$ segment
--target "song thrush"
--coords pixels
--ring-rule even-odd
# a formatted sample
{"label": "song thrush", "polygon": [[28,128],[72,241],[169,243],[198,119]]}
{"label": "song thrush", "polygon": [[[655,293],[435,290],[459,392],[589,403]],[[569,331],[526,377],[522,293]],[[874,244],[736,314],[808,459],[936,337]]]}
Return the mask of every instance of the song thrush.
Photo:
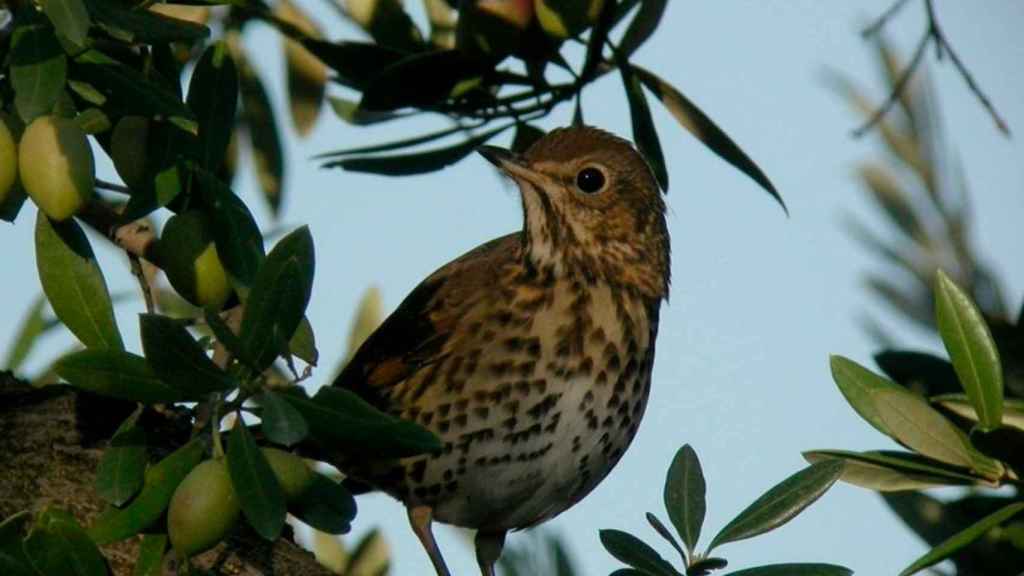
{"label": "song thrush", "polygon": [[421,424],[443,440],[443,453],[392,460],[361,462],[345,472],[396,497],[408,507],[411,524],[440,576],[449,574],[431,532],[432,520],[476,529],[477,558],[484,576],[492,576],[507,531],[534,526],[559,514],[588,494],[612,470],[635,434],[648,397],[661,301],[667,297],[669,281],[669,239],[664,218],[665,206],[650,167],[629,142],[592,127],[557,129],[537,141],[522,156],[487,145],[478,151],[518,184],[524,213],[524,230],[483,244],[437,270],[422,282],[365,342],[333,385],[350,389],[384,411]]}

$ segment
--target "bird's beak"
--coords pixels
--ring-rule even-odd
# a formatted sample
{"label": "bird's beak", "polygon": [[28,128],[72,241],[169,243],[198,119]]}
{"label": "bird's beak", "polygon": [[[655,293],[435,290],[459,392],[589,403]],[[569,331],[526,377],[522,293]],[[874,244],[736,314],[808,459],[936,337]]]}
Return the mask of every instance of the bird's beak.
{"label": "bird's beak", "polygon": [[522,156],[507,149],[488,145],[483,145],[476,150],[486,159],[507,175],[517,180],[537,181],[537,175],[535,171],[529,167],[527,160]]}

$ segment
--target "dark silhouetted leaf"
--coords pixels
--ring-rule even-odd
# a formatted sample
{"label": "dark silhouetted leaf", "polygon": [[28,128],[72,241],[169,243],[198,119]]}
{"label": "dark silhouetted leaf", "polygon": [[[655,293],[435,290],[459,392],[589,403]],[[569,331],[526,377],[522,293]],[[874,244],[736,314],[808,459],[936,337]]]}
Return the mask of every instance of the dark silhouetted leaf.
{"label": "dark silhouetted leaf", "polygon": [[1002,509],[983,518],[969,527],[946,540],[918,559],[901,572],[899,576],[910,576],[949,557],[957,551],[984,535],[997,526],[1020,513],[1024,508],[1024,502],[1017,502],[1007,506]]}
{"label": "dark silhouetted leaf", "polygon": [[191,441],[146,470],[142,492],[123,509],[112,508],[101,514],[87,531],[92,540],[101,546],[131,537],[160,518],[168,504],[176,488],[189,472],[199,463],[203,456],[203,443],[197,439]]}
{"label": "dark silhouetted leaf", "polygon": [[316,472],[313,483],[298,499],[290,505],[290,511],[295,517],[317,530],[331,534],[343,534],[348,532],[351,528],[350,524],[356,515],[357,509],[356,502],[350,493],[340,484]]}
{"label": "dark silhouetted leaf", "polygon": [[149,404],[175,402],[190,399],[183,390],[168,385],[156,375],[144,358],[123,351],[98,349],[74,352],[59,359],[54,365],[54,369],[59,376],[73,386],[105,396]]}
{"label": "dark silhouetted leaf", "polygon": [[915,392],[928,396],[960,392],[962,389],[951,363],[946,359],[927,353],[908,351],[887,350],[876,354],[874,358],[880,369],[897,383]]}
{"label": "dark silhouetted leaf", "polygon": [[69,513],[53,508],[47,508],[40,513],[23,545],[25,554],[38,572],[45,575],[107,576],[110,571],[103,556],[95,544],[77,522]]}
{"label": "dark silhouetted leaf", "polygon": [[88,50],[75,58],[68,71],[69,78],[89,84],[107,98],[103,109],[117,111],[117,115],[138,115],[150,118],[157,116],[167,117],[171,120],[179,119],[187,125],[194,122],[192,112],[182,101],[180,97],[159,83],[147,77],[140,72],[96,50]]}
{"label": "dark silhouetted leaf", "polygon": [[233,282],[245,287],[251,287],[265,258],[263,239],[259,228],[245,203],[234,194],[230,188],[214,175],[205,170],[195,168],[194,172],[198,179],[200,192],[204,202],[209,208],[208,213],[211,219],[212,229],[217,252],[225,268]]}
{"label": "dark silhouetted leaf", "polygon": [[513,125],[509,124],[486,132],[449,147],[402,155],[348,158],[327,162],[323,167],[341,167],[347,170],[393,176],[406,176],[437,171],[466,157],[496,135]]}
{"label": "dark silhouetted leaf", "polygon": [[14,30],[11,42],[9,80],[15,92],[15,107],[22,120],[26,123],[41,115],[50,113],[63,89],[67,71],[67,59],[52,29],[40,23],[20,26]]}
{"label": "dark silhouetted leaf", "polygon": [[1002,424],[1003,374],[999,354],[987,324],[981,314],[968,296],[940,269],[937,274],[935,287],[936,317],[939,332],[961,383],[977,414],[980,427],[985,430],[993,430]]}
{"label": "dark silhouetted leaf", "polygon": [[232,484],[246,519],[263,538],[272,541],[279,536],[284,525],[286,513],[284,495],[278,482],[267,460],[245,425],[239,419],[230,434],[228,443],[227,462]]}
{"label": "dark silhouetted leaf", "polygon": [[691,555],[698,542],[706,511],[706,485],[698,458],[694,450],[688,445],[684,445],[676,454],[669,468],[664,489],[664,503],[670,519]]}
{"label": "dark silhouetted leaf", "polygon": [[631,534],[616,530],[604,529],[599,532],[600,540],[607,551],[618,560],[653,576],[682,576],[679,572],[669,563],[662,558],[655,550]]}
{"label": "dark silhouetted leaf", "polygon": [[724,576],[852,576],[853,571],[842,566],[829,564],[815,563],[792,563],[788,564],[778,564],[761,566],[732,572]]}
{"label": "dark silhouetted leaf", "polygon": [[58,223],[50,221],[40,210],[37,215],[35,234],[36,262],[42,287],[55,314],[84,345],[91,348],[123,349],[124,345],[114,317],[111,299],[103,276],[87,238],[78,224],[73,219]]}
{"label": "dark silhouetted leaf", "polygon": [[662,191],[668,192],[668,175],[661,146],[646,98],[635,70],[624,58],[618,58],[617,63],[621,73],[630,109],[634,141],[649,163]]}
{"label": "dark silhouetted leaf", "polygon": [[190,397],[201,397],[210,393],[231,390],[237,386],[237,382],[229,375],[216,366],[207,354],[193,338],[179,321],[158,314],[140,314],[140,329],[142,344],[146,359],[156,373],[167,383],[179,388]]}
{"label": "dark silhouetted leaf", "polygon": [[759,498],[733,519],[717,534],[708,548],[708,552],[719,545],[753,537],[774,529],[786,523],[823,495],[840,478],[844,466],[842,462],[831,460],[814,464],[798,472],[775,486]]}
{"label": "dark silhouetted leaf", "polygon": [[179,42],[192,43],[209,37],[210,31],[206,26],[192,22],[167,16],[145,9],[130,9],[124,4],[111,0],[86,0],[97,24],[113,37],[131,43],[164,44],[170,42]]}
{"label": "dark silhouetted leaf", "polygon": [[300,412],[274,391],[266,391],[260,397],[260,403],[262,407],[261,420],[261,428],[263,432],[270,441],[287,446],[291,446],[305,438],[309,432],[309,427]]}
{"label": "dark silhouetted leaf", "polygon": [[468,132],[467,128],[459,125],[449,128],[395,141],[379,144],[362,146],[319,154],[313,158],[318,159],[324,159],[361,154],[367,154],[394,150],[421,145],[462,132]]}
{"label": "dark silhouetted leaf", "polygon": [[208,46],[196,65],[189,87],[187,104],[194,113],[199,125],[199,148],[197,155],[202,166],[210,171],[215,170],[224,162],[226,150],[234,128],[239,89],[238,73],[225,42],[219,42]]}
{"label": "dark silhouetted leaf", "polygon": [[[442,50],[411,55],[384,69],[366,87],[359,107],[368,111],[389,111],[407,107],[423,108],[436,105],[448,99],[458,85],[472,79],[480,77],[489,71],[488,66],[458,50]],[[408,86],[415,86],[416,90],[410,90]]]}
{"label": "dark silhouetted leaf", "polygon": [[293,388],[280,395],[299,411],[309,425],[313,438],[323,443],[340,445],[344,450],[360,454],[372,454],[379,457],[401,457],[436,451],[441,448],[440,440],[428,431],[413,423],[398,419],[379,411],[348,390],[325,386],[310,400],[301,390]]}
{"label": "dark silhouetted leaf", "polygon": [[416,113],[400,112],[378,112],[362,110],[357,102],[337,96],[327,96],[332,109],[339,118],[349,124],[360,126],[364,126],[392,120],[398,118],[402,118]]}
{"label": "dark silhouetted leaf", "polygon": [[316,347],[315,336],[310,321],[304,316],[300,322],[295,332],[289,342],[289,352],[294,356],[302,360],[312,366],[316,366],[319,358],[319,353]]}
{"label": "dark silhouetted leaf", "polygon": [[311,294],[315,265],[313,241],[307,227],[301,227],[280,240],[267,257],[257,274],[245,305],[245,311],[241,326],[240,337],[247,354],[261,370],[270,365],[276,357],[288,350],[288,343],[301,322]]}
{"label": "dark silhouetted leaf", "polygon": [[714,153],[754,180],[772,196],[788,214],[788,210],[778,191],[757,165],[706,115],[694,104],[670,84],[642,67],[633,67],[635,74],[648,89],[660,99],[662,103],[681,125],[693,134]]}
{"label": "dark silhouetted leaf", "polygon": [[646,42],[658,27],[669,0],[645,0],[640,3],[640,8],[627,29],[618,47],[620,53],[627,58],[645,42]]}
{"label": "dark silhouetted leaf", "polygon": [[306,37],[299,39],[302,45],[336,72],[338,82],[362,92],[380,72],[406,57],[404,52],[376,44],[361,42],[342,42],[334,43]]}

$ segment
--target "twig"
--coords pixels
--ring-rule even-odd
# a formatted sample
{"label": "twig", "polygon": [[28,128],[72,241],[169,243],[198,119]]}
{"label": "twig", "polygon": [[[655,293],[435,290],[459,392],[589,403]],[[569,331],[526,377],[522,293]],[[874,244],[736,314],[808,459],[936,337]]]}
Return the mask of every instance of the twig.
{"label": "twig", "polygon": [[866,39],[871,37],[878,33],[887,23],[897,13],[907,4],[909,0],[897,0],[870,25],[861,31],[861,36]]}
{"label": "twig", "polygon": [[[937,60],[941,60],[947,53],[954,65],[967,84],[968,88],[978,99],[984,108],[994,120],[998,130],[1008,137],[1011,135],[1008,125],[995,108],[988,96],[984,93],[947,38],[938,21],[932,0],[924,0],[928,23],[927,29],[920,40],[911,60],[894,85],[890,95],[881,107],[877,109],[865,123],[852,132],[854,137],[860,137],[877,124],[892,107],[905,88],[908,81],[919,65],[925,49],[930,42],[934,42]],[[871,25],[862,32],[862,36],[866,38],[876,34],[891,18],[896,12],[906,4],[908,0],[898,0]]]}
{"label": "twig", "polygon": [[141,259],[135,255],[130,253],[128,254],[132,272],[137,279],[140,285],[146,307],[147,312],[151,314],[155,311],[154,301],[151,288],[142,266]]}
{"label": "twig", "polygon": [[908,65],[904,68],[885,102],[873,112],[869,118],[860,126],[851,132],[854,137],[861,137],[876,125],[894,105],[899,98],[909,80],[916,70],[924,54],[926,48],[931,38],[930,34],[926,33],[921,38]]}

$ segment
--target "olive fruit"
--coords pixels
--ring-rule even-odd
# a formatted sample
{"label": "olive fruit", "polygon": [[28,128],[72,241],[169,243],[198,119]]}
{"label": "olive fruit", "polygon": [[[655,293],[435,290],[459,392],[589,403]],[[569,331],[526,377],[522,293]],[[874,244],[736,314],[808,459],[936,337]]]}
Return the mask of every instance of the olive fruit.
{"label": "olive fruit", "polygon": [[304,493],[310,486],[315,478],[314,473],[302,458],[289,452],[274,448],[263,448],[262,450],[284,494],[286,501],[293,501]]}
{"label": "olive fruit", "polygon": [[18,169],[23,187],[35,204],[51,219],[57,221],[65,220],[79,211],[94,192],[94,158],[86,134],[74,120],[52,116],[40,116],[26,127],[18,147]]}
{"label": "olive fruit", "polygon": [[220,310],[232,293],[232,287],[214,244],[208,220],[202,212],[188,211],[171,217],[165,225],[158,246],[160,261],[171,285],[180,295],[193,304],[211,310]]}
{"label": "olive fruit", "polygon": [[200,463],[188,474],[175,490],[168,507],[167,524],[169,538],[173,547],[180,555],[191,556],[211,548],[223,539],[234,525],[240,514],[240,506],[234,491],[226,463],[223,459],[212,459]]}

